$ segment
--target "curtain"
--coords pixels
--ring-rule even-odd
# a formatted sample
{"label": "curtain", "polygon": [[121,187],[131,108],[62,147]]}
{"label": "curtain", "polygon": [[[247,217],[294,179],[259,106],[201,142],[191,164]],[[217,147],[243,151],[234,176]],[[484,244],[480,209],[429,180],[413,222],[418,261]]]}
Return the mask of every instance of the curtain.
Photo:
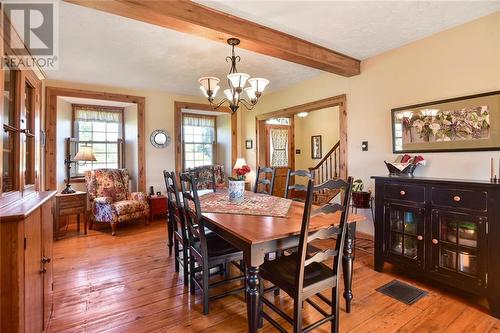
{"label": "curtain", "polygon": [[74,117],[75,115],[75,121],[89,121],[112,122],[117,122],[117,123],[121,122],[121,112],[106,110],[83,108],[79,107],[75,107]]}
{"label": "curtain", "polygon": [[288,167],[288,129],[270,129],[271,145],[271,167]]}
{"label": "curtain", "polygon": [[183,115],[183,125],[186,126],[207,127],[215,127],[215,117],[210,116],[196,115]]}

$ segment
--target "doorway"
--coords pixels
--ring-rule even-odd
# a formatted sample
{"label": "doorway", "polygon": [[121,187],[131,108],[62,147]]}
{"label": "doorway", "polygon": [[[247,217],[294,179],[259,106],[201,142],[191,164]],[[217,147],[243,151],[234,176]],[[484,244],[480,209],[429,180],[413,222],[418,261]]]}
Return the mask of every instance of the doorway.
{"label": "doorway", "polygon": [[[270,152],[271,148],[269,128],[276,126],[283,126],[280,119],[288,119],[289,129],[287,158],[288,166],[278,167],[277,174],[282,176],[276,177],[274,195],[283,196],[287,169],[308,169],[329,162],[328,169],[336,167],[337,173],[327,170],[315,172],[315,180],[319,181],[325,176],[346,179],[348,174],[347,167],[347,118],[346,95],[340,95],[263,114],[256,117],[256,154],[258,166],[271,166]],[[320,110],[323,114],[327,113],[327,117],[338,119],[336,123],[337,128],[335,141],[336,145],[331,144],[324,135],[319,139],[325,146],[318,157],[316,153],[311,156],[314,136],[316,141],[318,136],[308,131],[298,131],[294,125],[304,123],[308,113],[313,113],[308,119],[317,118]],[[304,125],[309,130],[325,131],[329,134],[327,122],[321,121],[317,123]],[[308,165],[297,165],[297,160],[308,160]],[[311,158],[305,159],[306,155]],[[276,123],[272,122],[278,119]]]}
{"label": "doorway", "polygon": [[294,121],[293,117],[286,117],[282,118],[272,118],[265,121],[265,137],[263,143],[266,147],[265,152],[265,165],[275,168],[276,172],[275,177],[273,194],[277,196],[284,197],[285,191],[287,172],[289,168],[294,169],[295,167],[294,148]]}

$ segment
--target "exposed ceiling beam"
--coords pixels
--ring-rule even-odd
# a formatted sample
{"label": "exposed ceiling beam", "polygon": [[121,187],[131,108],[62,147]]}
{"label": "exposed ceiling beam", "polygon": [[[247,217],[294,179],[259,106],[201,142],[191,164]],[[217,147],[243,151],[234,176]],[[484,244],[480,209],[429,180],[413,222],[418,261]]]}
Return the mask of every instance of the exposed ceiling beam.
{"label": "exposed ceiling beam", "polygon": [[175,30],[207,38],[212,40],[225,42],[229,37],[238,37],[241,41],[240,47],[259,53],[329,72],[348,77],[360,74],[360,61],[332,50],[293,36],[226,13],[186,0],[171,1],[148,0],[150,1],[128,0],[64,0],[67,2],[80,5]]}

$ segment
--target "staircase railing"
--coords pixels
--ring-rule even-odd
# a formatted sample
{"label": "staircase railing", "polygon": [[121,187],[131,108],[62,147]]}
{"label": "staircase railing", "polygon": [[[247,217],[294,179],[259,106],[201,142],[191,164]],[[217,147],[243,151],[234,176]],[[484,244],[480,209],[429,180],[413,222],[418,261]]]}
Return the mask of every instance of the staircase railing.
{"label": "staircase railing", "polygon": [[[315,184],[320,184],[330,179],[338,178],[340,174],[339,170],[340,166],[340,153],[339,155],[340,147],[340,141],[338,141],[322,159],[315,167],[308,168],[313,176]],[[339,193],[332,193],[324,191],[321,191],[321,193],[315,193],[314,196],[313,201],[318,204],[324,203],[328,202]]]}
{"label": "staircase railing", "polygon": [[313,174],[314,178],[316,184],[319,184],[330,179],[339,177],[339,158],[340,156],[339,151],[340,145],[340,141],[338,141],[323,158],[318,164],[314,167],[309,168],[309,171]]}

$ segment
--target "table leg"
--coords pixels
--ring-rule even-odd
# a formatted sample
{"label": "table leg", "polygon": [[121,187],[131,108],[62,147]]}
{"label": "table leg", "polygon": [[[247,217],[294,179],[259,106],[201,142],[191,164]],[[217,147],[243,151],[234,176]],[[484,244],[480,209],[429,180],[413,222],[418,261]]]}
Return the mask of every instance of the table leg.
{"label": "table leg", "polygon": [[248,325],[250,333],[254,333],[258,331],[259,314],[260,290],[259,283],[260,285],[259,276],[259,267],[251,266],[247,269],[246,286],[246,292]]}
{"label": "table leg", "polygon": [[77,216],[77,231],[79,234],[80,230],[80,215],[82,214],[78,213]]}
{"label": "table leg", "polygon": [[85,210],[84,214],[83,212],[84,224],[84,234],[87,235],[87,225],[88,217],[87,210]]}
{"label": "table leg", "polygon": [[346,303],[346,312],[349,313],[351,312],[351,303],[353,298],[352,287],[353,264],[354,258],[354,247],[356,228],[356,223],[349,223],[348,226],[346,238],[344,246],[344,251],[342,261],[343,269],[344,287],[344,291],[343,295],[345,299]]}

